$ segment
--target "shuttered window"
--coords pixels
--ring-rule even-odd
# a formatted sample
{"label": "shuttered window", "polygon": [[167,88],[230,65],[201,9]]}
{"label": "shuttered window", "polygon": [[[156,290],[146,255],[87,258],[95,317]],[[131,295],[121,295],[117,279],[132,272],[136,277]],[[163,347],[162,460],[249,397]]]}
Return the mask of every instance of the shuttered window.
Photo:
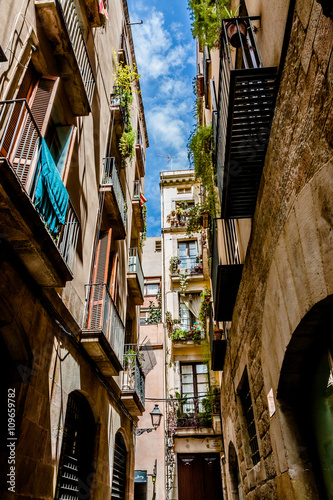
{"label": "shuttered window", "polygon": [[111,242],[112,242],[112,228],[101,234],[98,244],[96,253],[94,269],[93,268],[92,286],[90,292],[90,299],[88,319],[88,323],[87,327],[90,329],[95,329],[99,330],[103,328],[103,309],[106,297],[109,267]]}
{"label": "shuttered window", "polygon": [[246,373],[241,388],[239,392],[240,397],[247,428],[249,437],[249,442],[250,446],[253,465],[256,465],[260,461],[260,457],[257,436],[255,422],[250,389],[247,371]]}
{"label": "shuttered window", "polygon": [[75,391],[69,395],[68,399],[65,422],[60,460],[58,474],[55,500],[77,500],[80,498],[90,498],[89,491],[92,478],[93,447],[95,428],[94,419],[89,405],[83,395]]}
{"label": "shuttered window", "polygon": [[120,433],[116,433],[115,443],[114,458],[113,470],[112,487],[111,500],[125,500],[126,486],[126,474],[127,452],[123,437]]}

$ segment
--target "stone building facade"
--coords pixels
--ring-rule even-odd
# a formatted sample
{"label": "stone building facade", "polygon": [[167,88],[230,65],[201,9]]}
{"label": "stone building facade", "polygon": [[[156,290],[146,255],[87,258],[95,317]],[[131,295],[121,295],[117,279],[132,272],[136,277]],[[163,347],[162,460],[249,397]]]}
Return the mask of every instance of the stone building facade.
{"label": "stone building facade", "polygon": [[[1,447],[1,498],[122,498],[131,499],[134,495],[134,431],[139,416],[144,410],[144,374],[139,370],[135,357],[131,384],[124,383],[123,362],[126,345],[138,343],[140,308],[144,294],[140,242],[145,223],[144,207],[141,196],[144,190],[145,154],[148,141],[139,82],[132,86],[133,105],[126,108],[123,99],[123,88],[117,87],[116,69],[123,63],[131,66],[136,62],[126,1],[105,2],[73,0],[39,1],[0,1],[1,34],[0,93],[0,269],[1,406],[4,419]],[[127,169],[119,145],[123,132],[132,129],[134,136],[133,157],[127,159]],[[9,436],[13,450],[7,446]]]}
{"label": "stone building facade", "polygon": [[[258,81],[260,88],[246,126],[256,128],[259,116],[265,125],[255,131],[250,141],[244,132],[243,144],[238,145],[238,160],[234,154],[235,121],[223,128],[223,99],[233,99],[232,91],[226,94],[221,85],[222,73],[218,76],[220,83],[217,108],[217,141],[215,145],[216,161],[222,217],[215,224],[215,233],[212,245],[212,286],[215,320],[222,322],[227,339],[227,354],[220,374],[223,435],[225,454],[224,478],[227,498],[300,499],[333,498],[332,467],[332,366],[332,213],[332,114],[333,92],[332,67],[333,27],[332,14],[326,3],[308,0],[281,3],[272,7],[248,0],[242,4],[241,16],[262,16],[255,37],[263,65],[252,81],[244,81],[238,92],[244,92]],[[245,250],[238,261],[223,262],[223,251],[231,247],[222,240],[225,228],[231,233],[231,227],[236,229],[232,236],[233,244]],[[258,184],[253,180],[241,182],[242,176],[261,161],[262,165]],[[275,78],[277,97],[264,93]],[[245,111],[249,109],[254,93],[245,95],[243,104]],[[228,134],[230,149],[223,149],[224,134]],[[243,110],[234,108],[236,123]],[[267,140],[261,140],[260,131],[267,134]],[[231,54],[232,59],[239,53],[239,48]],[[268,72],[274,66],[277,73]],[[249,232],[244,240],[243,231]]]}
{"label": "stone building facade", "polygon": [[217,380],[209,362],[209,348],[208,333],[202,313],[202,306],[206,301],[205,296],[209,296],[209,277],[207,243],[207,226],[203,217],[193,231],[188,232],[193,214],[192,210],[202,202],[200,183],[195,179],[194,170],[162,171],[160,175],[162,231],[162,306],[165,334],[165,357],[166,377],[165,381],[166,415],[165,465],[166,479],[165,499],[170,500],[181,500],[189,498],[219,500],[222,495],[221,465],[222,447],[218,384]]}

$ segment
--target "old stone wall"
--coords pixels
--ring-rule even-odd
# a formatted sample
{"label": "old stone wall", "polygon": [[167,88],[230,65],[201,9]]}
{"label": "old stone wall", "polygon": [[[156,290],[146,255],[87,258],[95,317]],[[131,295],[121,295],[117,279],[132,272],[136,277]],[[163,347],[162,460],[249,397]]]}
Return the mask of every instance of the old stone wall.
{"label": "old stone wall", "polygon": [[[112,388],[108,390],[108,383],[100,379],[93,365],[75,340],[68,337],[59,326],[50,308],[36,292],[29,278],[19,273],[22,269],[17,262],[12,262],[6,258],[5,253],[1,253],[0,311],[2,335],[8,348],[8,356],[2,351],[1,358],[2,382],[1,391],[5,386],[4,380],[8,383],[8,387],[16,389],[16,423],[15,434],[18,438],[16,449],[16,485],[15,498],[53,499],[54,495],[63,435],[68,395],[74,391],[79,391],[84,395],[90,406],[95,420],[93,461],[92,465],[94,474],[91,485],[91,495],[95,498],[110,498],[112,477],[115,433],[121,429],[128,449],[128,472],[134,469],[134,446],[130,419],[125,416],[117,397],[111,398]],[[3,473],[6,468],[8,449],[1,447],[1,460]],[[7,485],[1,484],[0,498],[14,498],[7,490]]]}
{"label": "old stone wall", "polygon": [[[280,408],[271,419],[268,410],[267,395],[271,388],[278,407],[276,392],[285,351],[293,332],[306,312],[321,299],[332,293],[332,212],[332,174],[333,86],[332,71],[333,21],[324,16],[320,5],[315,1],[300,0],[296,2],[291,35],[279,92],[248,250],[234,313],[230,341],[232,364],[227,355],[222,380],[222,403],[225,449],[233,442],[237,452],[244,494],[248,498],[284,498],[293,499],[318,498],[310,470],[307,474],[296,447],[288,457],[288,440],[292,443],[293,433],[289,426],[284,426]],[[248,372],[261,460],[255,467],[248,461],[247,437],[238,396],[234,392],[240,384],[246,366]],[[228,479],[229,496],[231,491],[230,479]]]}

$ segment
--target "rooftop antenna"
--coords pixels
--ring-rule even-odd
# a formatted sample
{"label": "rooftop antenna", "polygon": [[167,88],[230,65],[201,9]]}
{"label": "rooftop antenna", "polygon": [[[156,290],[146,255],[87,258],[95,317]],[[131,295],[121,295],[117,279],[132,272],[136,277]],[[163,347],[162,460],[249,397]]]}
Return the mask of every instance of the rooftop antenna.
{"label": "rooftop antenna", "polygon": [[173,157],[170,154],[166,155],[157,154],[155,155],[167,158],[169,164],[170,161],[170,170],[172,170],[172,161]]}

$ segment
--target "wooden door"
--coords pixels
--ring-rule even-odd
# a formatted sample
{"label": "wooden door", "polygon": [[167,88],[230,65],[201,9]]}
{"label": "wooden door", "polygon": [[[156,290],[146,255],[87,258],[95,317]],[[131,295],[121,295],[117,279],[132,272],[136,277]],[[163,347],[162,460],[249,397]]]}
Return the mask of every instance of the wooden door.
{"label": "wooden door", "polygon": [[222,500],[223,497],[222,490],[220,463],[219,454],[178,454],[178,500]]}

